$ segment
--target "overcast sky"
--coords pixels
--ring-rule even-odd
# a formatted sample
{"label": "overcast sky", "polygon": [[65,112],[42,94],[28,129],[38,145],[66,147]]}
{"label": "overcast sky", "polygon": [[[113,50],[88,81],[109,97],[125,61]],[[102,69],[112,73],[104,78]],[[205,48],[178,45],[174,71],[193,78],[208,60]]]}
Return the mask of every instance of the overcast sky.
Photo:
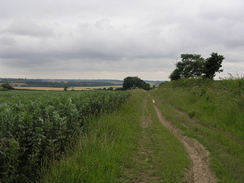
{"label": "overcast sky", "polygon": [[128,76],[137,76],[142,79],[159,80],[169,80],[168,77],[175,68],[174,62],[180,61],[180,55],[184,53],[200,54],[205,58],[209,58],[213,51],[225,57],[223,64],[224,72],[216,77],[227,77],[229,73],[244,76],[244,0],[131,0],[31,0],[0,0],[0,77],[26,78],[75,79],[123,79]]}

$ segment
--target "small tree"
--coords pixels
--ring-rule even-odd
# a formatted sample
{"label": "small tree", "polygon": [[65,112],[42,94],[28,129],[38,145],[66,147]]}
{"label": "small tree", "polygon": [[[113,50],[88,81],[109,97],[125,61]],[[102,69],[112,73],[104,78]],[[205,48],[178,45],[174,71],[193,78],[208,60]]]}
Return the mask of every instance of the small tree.
{"label": "small tree", "polygon": [[1,86],[6,89],[11,90],[15,89],[9,84],[7,83],[4,84],[1,85]]}
{"label": "small tree", "polygon": [[223,72],[223,69],[219,69],[222,67],[222,62],[225,58],[223,57],[225,56],[219,55],[217,53],[213,53],[212,52],[211,57],[207,58],[205,64],[204,73],[204,77],[206,78],[213,79],[215,75],[216,72]]}
{"label": "small tree", "polygon": [[129,89],[140,88],[146,90],[150,90],[150,85],[139,78],[137,77],[128,77],[124,79],[123,88],[125,90]]}

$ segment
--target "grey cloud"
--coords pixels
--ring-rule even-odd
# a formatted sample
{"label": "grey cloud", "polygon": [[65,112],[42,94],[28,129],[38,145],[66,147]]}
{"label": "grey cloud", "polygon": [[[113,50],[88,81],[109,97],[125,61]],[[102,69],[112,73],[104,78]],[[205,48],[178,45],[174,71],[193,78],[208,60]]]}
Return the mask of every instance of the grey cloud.
{"label": "grey cloud", "polygon": [[109,19],[104,19],[106,18],[102,19],[96,22],[96,27],[99,29],[105,29],[112,28],[112,25],[111,27]]}
{"label": "grey cloud", "polygon": [[0,45],[5,46],[12,46],[16,45],[16,41],[13,37],[5,36],[3,37],[1,37],[0,40]]}
{"label": "grey cloud", "polygon": [[37,24],[36,22],[27,20],[16,20],[18,21],[13,21],[6,30],[7,33],[24,36],[37,37],[48,37],[53,36],[53,31],[49,28],[46,26]]}
{"label": "grey cloud", "polygon": [[[0,59],[1,67],[7,70],[12,68],[28,73],[53,73],[53,77],[59,77],[60,72],[69,73],[76,72],[79,76],[79,71],[86,73],[104,72],[111,73],[143,73],[147,76],[154,71],[161,74],[163,78],[167,79],[169,74],[174,68],[173,62],[180,59],[180,53],[194,53],[201,54],[205,58],[210,56],[211,52],[217,52],[225,56],[226,67],[233,63],[237,64],[231,71],[243,63],[242,56],[244,40],[244,12],[243,0],[227,0],[221,1],[203,0],[189,0],[187,4],[179,0],[165,1],[155,0],[149,1],[145,0],[119,1],[85,1],[72,0],[68,2],[64,0],[57,1],[45,0],[37,2],[29,0],[18,1],[14,0],[5,1],[0,1],[0,47]],[[160,78],[160,75],[150,77]]]}
{"label": "grey cloud", "polygon": [[237,19],[243,19],[244,11],[243,13],[244,2],[241,0],[235,0],[231,1],[227,0],[225,0],[220,3],[217,1],[205,1],[204,4],[203,2],[200,10],[197,15],[206,19],[212,20],[227,19],[232,19],[230,20]]}

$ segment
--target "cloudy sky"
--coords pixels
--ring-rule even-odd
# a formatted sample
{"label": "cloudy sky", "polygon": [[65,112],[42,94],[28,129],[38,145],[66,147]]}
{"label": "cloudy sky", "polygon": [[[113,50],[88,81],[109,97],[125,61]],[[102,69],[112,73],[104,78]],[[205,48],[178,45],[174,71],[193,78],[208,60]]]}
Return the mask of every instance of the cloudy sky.
{"label": "cloudy sky", "polygon": [[229,73],[244,76],[244,0],[138,0],[11,0],[0,0],[0,77],[26,78],[95,79],[123,79],[128,76],[137,76],[143,79],[158,80],[169,80],[168,76],[175,68],[174,62],[180,61],[180,54],[185,53],[200,54],[207,59],[213,51],[225,57],[223,64],[224,72],[216,77],[226,77]]}

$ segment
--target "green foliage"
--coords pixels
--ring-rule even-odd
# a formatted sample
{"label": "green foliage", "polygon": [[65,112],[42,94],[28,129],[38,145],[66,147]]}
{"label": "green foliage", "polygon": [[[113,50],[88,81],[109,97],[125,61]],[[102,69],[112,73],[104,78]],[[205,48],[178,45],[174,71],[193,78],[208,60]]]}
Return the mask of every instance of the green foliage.
{"label": "green foliage", "polygon": [[216,72],[223,72],[223,70],[219,69],[223,66],[221,65],[223,60],[226,59],[221,55],[216,54],[218,53],[212,53],[210,58],[207,58],[205,63],[204,66],[205,66],[204,71],[204,75],[205,73],[204,77],[211,79],[213,79],[215,75]]}
{"label": "green foliage", "polygon": [[155,99],[164,110],[164,115],[180,128],[188,135],[197,139],[211,152],[211,165],[216,174],[217,178],[220,182],[243,182],[244,178],[243,174],[244,154],[243,155],[244,150],[243,146],[244,140],[244,126],[243,122],[244,116],[244,78],[236,78],[231,77],[230,79],[225,79],[221,81],[214,81],[210,79],[182,79],[166,83],[159,88],[159,90],[154,90],[154,95]]}
{"label": "green foliage", "polygon": [[8,89],[1,87],[0,86],[0,91],[8,91]]}
{"label": "green foliage", "polygon": [[71,182],[87,182],[91,183],[102,182],[108,183],[116,182],[120,176],[123,163],[125,161],[131,156],[131,151],[137,142],[135,139],[134,131],[138,128],[139,124],[134,122],[138,119],[138,114],[135,114],[134,106],[127,102],[122,106],[121,110],[117,110],[111,113],[103,115],[98,119],[91,118],[85,132],[77,139],[77,143],[71,149],[69,153],[58,162],[56,161],[50,169],[42,173],[42,178],[40,182],[47,183],[57,182],[62,183]]}
{"label": "green foliage", "polygon": [[150,85],[144,81],[137,77],[126,77],[124,80],[123,84],[123,88],[124,90],[131,89],[140,88],[146,90],[150,90]]}
{"label": "green foliage", "polygon": [[[122,84],[122,82],[117,80],[61,80],[63,79],[57,80],[39,79],[24,79],[18,78],[20,79],[10,78],[12,79],[5,78],[1,78],[2,82],[7,83],[11,83],[16,84],[18,83],[27,84],[22,86],[35,87],[47,87],[64,88],[64,86],[75,87],[83,87],[102,86],[117,86]],[[118,84],[115,84],[116,83]]]}
{"label": "green foliage", "polygon": [[88,120],[91,116],[99,117],[101,113],[110,112],[118,108],[125,100],[128,96],[128,92],[113,92],[96,91],[92,92],[71,92],[24,92],[2,93],[0,96],[0,176],[0,182],[35,182],[38,178],[38,171],[41,166],[48,166],[50,160],[58,158],[64,153],[68,143],[72,144],[76,136],[80,134],[86,128]]}
{"label": "green foliage", "polygon": [[200,56],[202,55],[192,54],[182,54],[181,57],[182,61],[176,63],[176,69],[171,73],[169,77],[171,81],[176,80],[178,80],[182,78],[206,78],[213,79],[215,75],[216,72],[221,72],[224,70],[220,70],[221,65],[224,58],[222,55],[218,55],[217,53],[212,53],[210,58],[208,58],[205,60]]}
{"label": "green foliage", "polygon": [[64,91],[67,91],[68,90],[68,86],[64,86]]}
{"label": "green foliage", "polygon": [[[183,146],[175,136],[159,122],[148,93],[141,90],[133,90],[130,98],[120,109],[108,115],[104,115],[99,119],[89,123],[87,133],[78,138],[76,147],[72,147],[71,154],[68,154],[58,162],[55,162],[50,170],[43,173],[43,177],[40,182],[47,183],[54,183],[52,182],[65,183],[67,182],[72,183],[76,182],[83,183],[102,183],[149,182],[182,182],[185,170],[190,164],[186,151]],[[141,124],[146,122],[150,123],[146,127]]]}
{"label": "green foliage", "polygon": [[6,83],[1,85],[4,89],[10,90],[13,90],[14,89],[10,84]]}
{"label": "green foliage", "polygon": [[181,78],[199,77],[201,77],[204,67],[204,59],[200,56],[202,55],[192,54],[182,54],[181,57],[182,61],[176,63],[176,68],[169,77],[172,80],[177,80]]}
{"label": "green foliage", "polygon": [[180,69],[176,68],[178,69],[176,69],[171,73],[169,77],[171,80],[171,81],[176,80],[182,79],[181,78],[181,73]]}
{"label": "green foliage", "polygon": [[208,79],[204,79],[188,78],[184,78],[176,81],[172,81],[164,84],[165,85],[176,88],[182,87],[186,87],[193,88],[201,87],[203,88],[207,86],[212,86],[214,82],[213,80]]}

